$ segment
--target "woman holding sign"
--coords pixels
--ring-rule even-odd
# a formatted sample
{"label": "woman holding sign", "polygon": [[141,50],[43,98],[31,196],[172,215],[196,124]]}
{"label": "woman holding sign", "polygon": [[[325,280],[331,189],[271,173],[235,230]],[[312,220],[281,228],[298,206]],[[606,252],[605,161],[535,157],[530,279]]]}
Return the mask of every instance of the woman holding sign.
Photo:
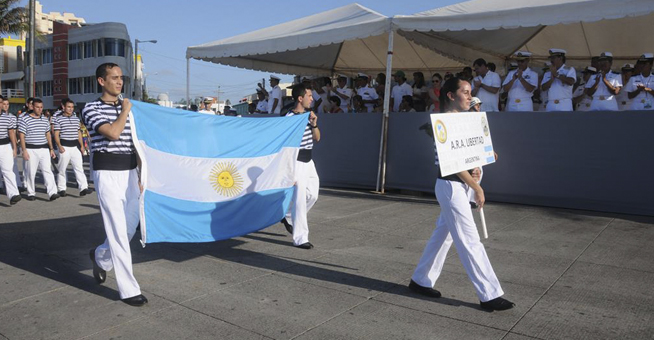
{"label": "woman holding sign", "polygon": [[[426,246],[412,277],[409,287],[414,292],[433,298],[439,298],[442,294],[433,288],[442,270],[450,246],[454,243],[462,263],[473,284],[479,298],[481,308],[487,310],[505,310],[513,308],[515,304],[501,297],[504,293],[490,263],[484,247],[480,239],[473,217],[468,197],[468,191],[473,189],[476,203],[481,208],[485,203],[484,191],[467,170],[451,175],[443,177],[439,172],[435,188],[436,196],[441,208],[441,213],[436,224],[436,228]],[[455,76],[446,81],[441,90],[440,95],[441,111],[449,113],[464,112],[468,111],[472,99],[470,83]],[[440,164],[436,152],[436,165]]]}

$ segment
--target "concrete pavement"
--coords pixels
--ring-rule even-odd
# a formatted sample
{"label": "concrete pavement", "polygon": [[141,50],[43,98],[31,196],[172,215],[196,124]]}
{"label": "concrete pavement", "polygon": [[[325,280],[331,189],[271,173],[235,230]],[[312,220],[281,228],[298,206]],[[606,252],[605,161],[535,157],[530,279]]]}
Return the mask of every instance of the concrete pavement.
{"label": "concrete pavement", "polygon": [[518,304],[513,310],[491,313],[480,310],[476,295],[453,248],[450,252],[443,273],[436,286],[444,296],[434,301],[411,293],[406,287],[440,210],[434,199],[418,199],[407,197],[381,197],[366,193],[325,189],[309,217],[313,250],[296,249],[281,223],[247,236],[219,242],[199,244],[152,244],[142,249],[136,236],[132,243],[135,275],[150,303],[139,309],[120,302],[112,272],[104,285],[97,285],[92,277],[88,250],[102,242],[104,234],[96,194],[77,198],[77,189],[69,188],[70,196],[48,203],[41,187],[37,202],[22,201],[11,208],[5,195],[0,200],[0,339],[415,339],[654,339],[654,218],[492,203],[485,208],[490,238],[483,241],[508,299]]}

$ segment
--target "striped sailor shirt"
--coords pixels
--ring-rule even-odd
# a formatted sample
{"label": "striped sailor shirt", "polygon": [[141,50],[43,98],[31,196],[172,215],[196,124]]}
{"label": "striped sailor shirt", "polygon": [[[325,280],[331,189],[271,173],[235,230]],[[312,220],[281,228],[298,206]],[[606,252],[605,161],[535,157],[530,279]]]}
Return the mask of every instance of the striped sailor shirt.
{"label": "striped sailor shirt", "polygon": [[[305,129],[301,143],[299,149],[312,150],[313,148],[313,135],[310,122],[308,123]],[[285,116],[289,117],[292,116],[302,114],[306,114],[304,113],[296,113],[292,111],[289,111]],[[307,115],[310,112],[306,112]]]}
{"label": "striped sailor shirt", "polygon": [[25,134],[25,143],[31,145],[43,147],[48,147],[47,143],[46,134],[48,132],[50,132],[50,124],[48,118],[43,115],[37,118],[33,117],[32,115],[26,114],[20,119],[18,127],[18,132]]}
{"label": "striped sailor shirt", "polygon": [[17,120],[15,116],[10,113],[6,112],[4,113],[0,113],[0,140],[8,139],[9,137],[8,130],[12,129],[16,129],[17,124]]}
{"label": "striped sailor shirt", "polygon": [[78,117],[74,114],[70,116],[66,116],[64,113],[52,118],[55,131],[60,131],[60,140],[71,140],[78,141],[78,132],[80,129],[80,121]]}
{"label": "striped sailor shirt", "polygon": [[122,132],[118,140],[110,140],[98,132],[98,128],[103,125],[113,123],[119,116],[122,108],[121,104],[115,105],[105,102],[98,98],[97,100],[87,103],[82,112],[82,119],[89,132],[91,140],[91,150],[95,153],[130,154],[135,154],[135,149],[131,134],[130,120],[128,119]]}

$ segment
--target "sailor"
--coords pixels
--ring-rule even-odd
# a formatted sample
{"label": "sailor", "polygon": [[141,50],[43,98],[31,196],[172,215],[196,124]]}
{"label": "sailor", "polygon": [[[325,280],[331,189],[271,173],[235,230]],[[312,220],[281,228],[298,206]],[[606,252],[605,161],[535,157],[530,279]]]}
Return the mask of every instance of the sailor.
{"label": "sailor", "polygon": [[93,276],[99,284],[106,281],[106,271],[114,269],[121,301],[132,306],[142,306],[149,301],[141,293],[140,287],[133,274],[130,241],[134,235],[139,221],[139,174],[137,168],[137,157],[131,133],[129,114],[132,105],[128,99],[120,100],[123,83],[123,73],[119,66],[113,63],[103,63],[96,70],[96,78],[102,90],[101,97],[86,104],[81,115],[91,137],[91,144],[93,169],[92,176],[95,184],[107,239],[103,244],[89,251],[93,266]]}
{"label": "sailor", "polygon": [[[618,105],[618,109],[622,111],[629,110],[631,106],[631,101],[628,96],[628,91],[624,88],[617,94],[616,98]],[[632,76],[634,72],[634,65],[629,63],[625,63],[621,69],[621,73],[622,83],[625,87],[628,85],[629,81]]]}
{"label": "sailor", "polygon": [[566,56],[566,51],[562,49],[553,49],[549,50],[549,57],[551,64],[549,71],[545,72],[541,84],[542,91],[546,91],[548,95],[548,99],[546,109],[548,111],[573,111],[572,100],[572,94],[573,86],[576,81],[576,72],[574,68],[565,66]]}
{"label": "sailor", "polygon": [[406,81],[406,77],[404,71],[399,70],[393,75],[397,84],[393,86],[391,91],[390,106],[393,112],[399,112],[400,105],[404,96],[408,95],[411,96],[413,95],[413,90],[411,86]]}
{"label": "sailor", "polygon": [[259,113],[264,114],[268,113],[267,111],[268,103],[265,96],[265,92],[260,88],[257,88],[257,96],[258,100],[257,105],[255,111],[255,113]]}
{"label": "sailor", "polygon": [[637,75],[632,76],[629,83],[625,89],[628,93],[628,97],[632,101],[631,110],[654,110],[654,76],[651,72],[654,59],[654,53],[645,53],[640,56],[637,63],[641,65],[641,73]]}
{"label": "sailor", "polygon": [[51,159],[55,158],[51,137],[50,124],[47,118],[42,114],[43,110],[43,101],[39,98],[34,98],[32,105],[34,110],[20,119],[19,126],[19,132],[25,165],[25,184],[27,188],[28,200],[32,201],[35,200],[35,180],[37,169],[41,170],[44,179],[46,190],[50,200],[53,201],[60,197],[57,193],[55,179],[51,169]]}
{"label": "sailor", "polygon": [[374,112],[374,107],[377,102],[379,98],[375,89],[369,86],[369,78],[367,74],[362,73],[358,73],[357,82],[356,80],[357,90],[357,94],[361,97],[363,102],[367,109],[367,112]]}
{"label": "sailor", "polygon": [[[461,262],[474,286],[482,309],[491,311],[496,310],[505,310],[513,308],[515,304],[503,298],[504,292],[492,267],[484,247],[480,240],[468,199],[468,193],[471,189],[475,194],[475,200],[479,207],[483,207],[485,200],[484,190],[468,171],[462,171],[453,175],[443,176],[439,173],[436,181],[435,190],[436,196],[440,206],[440,215],[436,223],[436,227],[426,246],[410,280],[409,289],[416,293],[432,298],[441,298],[441,293],[433,288],[441,274],[450,247],[454,243]],[[466,81],[455,77],[446,81],[441,90],[441,98],[442,112],[468,112],[472,98],[470,84]],[[436,165],[440,164],[436,153]]]}
{"label": "sailor", "polygon": [[533,93],[538,86],[538,74],[529,68],[529,61],[532,54],[529,52],[519,51],[513,54],[513,58],[518,62],[518,68],[509,72],[503,84],[503,90],[508,93],[506,111],[533,111],[533,104],[532,99]]}
{"label": "sailor", "polygon": [[351,99],[353,95],[353,90],[347,86],[347,77],[343,75],[338,75],[337,80],[337,84],[336,91],[332,93],[339,97],[341,103],[340,108],[345,112],[349,112],[351,105]]}
{"label": "sailor", "polygon": [[21,198],[16,181],[16,176],[13,171],[15,158],[17,157],[16,130],[17,120],[15,116],[7,111],[9,104],[4,97],[0,96],[0,101],[2,104],[2,110],[0,110],[0,170],[2,178],[4,181],[5,190],[12,206],[22,199]]}
{"label": "sailor", "polygon": [[74,113],[74,102],[67,98],[62,101],[64,111],[55,117],[53,119],[55,141],[59,154],[59,160],[57,164],[58,175],[57,176],[57,188],[58,194],[62,197],[66,196],[66,192],[67,180],[66,171],[68,164],[72,162],[73,169],[78,186],[80,190],[80,196],[85,196],[91,192],[88,188],[88,184],[83,167],[83,160],[81,152],[84,148],[80,124],[80,120]]}
{"label": "sailor", "polygon": [[305,129],[296,163],[296,186],[289,211],[291,222],[288,222],[289,215],[281,221],[293,236],[293,246],[303,249],[311,249],[314,247],[309,241],[309,231],[307,215],[318,199],[319,189],[319,179],[312,156],[313,143],[320,140],[321,134],[317,124],[318,117],[314,112],[308,111],[312,106],[313,96],[311,91],[306,88],[303,84],[297,84],[292,89],[292,95],[295,102],[294,107],[284,116],[292,116],[302,114],[309,114],[309,121]]}
{"label": "sailor", "polygon": [[211,106],[213,102],[213,98],[207,97],[203,99],[203,102],[204,106],[197,112],[210,115],[214,115],[216,114],[211,108]]}
{"label": "sailor", "polygon": [[280,78],[274,75],[270,75],[270,79],[269,79],[272,89],[269,94],[268,103],[268,107],[267,112],[270,114],[281,114],[281,109],[283,105],[282,98],[282,92],[279,86]]}
{"label": "sailor", "polygon": [[614,111],[618,110],[617,101],[615,97],[620,91],[622,87],[622,82],[620,76],[611,71],[613,56],[611,52],[602,52],[598,59],[598,73],[587,82],[585,86],[587,95],[592,96],[590,111]]}
{"label": "sailor", "polygon": [[587,66],[582,72],[582,78],[580,83],[574,91],[573,96],[573,102],[575,106],[575,110],[583,112],[586,111],[590,111],[592,96],[588,95],[586,89],[586,85],[590,80],[593,76],[597,74],[597,69],[591,66]]}

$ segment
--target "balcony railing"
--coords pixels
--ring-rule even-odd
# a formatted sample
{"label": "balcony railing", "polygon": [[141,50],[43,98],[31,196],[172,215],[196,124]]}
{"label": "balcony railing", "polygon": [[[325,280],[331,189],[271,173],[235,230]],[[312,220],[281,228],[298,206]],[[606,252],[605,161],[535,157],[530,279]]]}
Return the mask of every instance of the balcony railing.
{"label": "balcony railing", "polygon": [[3,97],[8,99],[11,98],[23,98],[25,95],[24,90],[20,89],[2,89],[0,92]]}

